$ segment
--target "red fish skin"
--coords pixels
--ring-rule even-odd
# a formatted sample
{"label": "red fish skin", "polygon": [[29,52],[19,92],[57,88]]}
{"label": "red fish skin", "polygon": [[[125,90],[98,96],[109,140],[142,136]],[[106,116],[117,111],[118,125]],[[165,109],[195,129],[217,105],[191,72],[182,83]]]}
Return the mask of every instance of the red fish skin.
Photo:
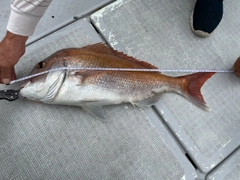
{"label": "red fish skin", "polygon": [[[210,78],[214,73],[210,72],[196,73],[179,77],[170,77],[157,72],[138,72],[104,71],[88,71],[82,70],[72,72],[72,76],[79,77],[78,86],[96,85],[96,87],[107,89],[118,93],[122,98],[122,102],[130,102],[134,104],[138,104],[142,101],[147,100],[148,105],[152,105],[157,101],[162,93],[172,91],[181,94],[194,104],[204,110],[208,110],[200,90],[206,80]],[[101,43],[96,43],[98,44],[91,45],[81,48],[71,48],[58,51],[41,62],[45,66],[41,67],[37,64],[31,74],[48,70],[54,67],[59,67],[63,66],[72,67],[85,67],[92,68],[90,67],[108,68],[125,68],[148,69],[156,69],[158,68],[146,62],[138,60],[108,47]],[[42,81],[41,76],[31,79],[32,82],[37,81]],[[71,78],[66,78],[66,80],[71,80]]]}

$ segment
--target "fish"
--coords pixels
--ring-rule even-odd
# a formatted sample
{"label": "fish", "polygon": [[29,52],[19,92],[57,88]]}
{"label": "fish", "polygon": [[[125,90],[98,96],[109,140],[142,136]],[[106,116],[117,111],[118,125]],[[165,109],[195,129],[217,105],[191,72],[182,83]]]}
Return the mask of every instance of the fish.
{"label": "fish", "polygon": [[[48,104],[66,105],[73,106],[79,106],[91,114],[100,118],[104,118],[103,106],[110,105],[115,105],[125,103],[131,103],[132,105],[145,108],[153,105],[160,99],[162,94],[168,92],[174,92],[181,95],[198,107],[205,111],[209,110],[204,100],[200,90],[203,85],[215,72],[201,72],[183,76],[173,77],[164,75],[159,72],[128,71],[94,70],[84,70],[62,69],[57,71],[53,71],[27,80],[21,85],[20,96],[27,99]],[[35,65],[30,74],[30,75],[53,69],[65,67],[72,68],[123,68],[146,69],[158,69],[157,67],[147,62],[139,60],[113,49],[102,43],[97,43],[78,48],[70,48],[59,50]]]}

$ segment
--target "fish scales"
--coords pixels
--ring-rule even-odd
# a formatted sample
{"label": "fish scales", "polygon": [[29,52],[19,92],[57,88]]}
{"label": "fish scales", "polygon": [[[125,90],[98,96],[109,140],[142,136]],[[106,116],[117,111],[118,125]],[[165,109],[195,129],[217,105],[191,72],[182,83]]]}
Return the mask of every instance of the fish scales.
{"label": "fish scales", "polygon": [[127,98],[131,99],[135,101],[141,100],[143,97],[147,98],[151,96],[153,92],[151,91],[160,92],[167,91],[169,86],[167,81],[160,83],[159,82],[159,73],[145,72],[134,72],[136,73],[128,72],[113,72],[109,71],[111,72],[95,72],[94,75],[89,76],[81,83],[86,84],[94,84],[98,87],[100,88],[100,87],[110,91],[114,91],[115,92],[124,98],[124,99]]}
{"label": "fish scales", "polygon": [[[204,110],[208,109],[204,100],[201,94],[200,89],[206,80],[211,77],[214,73],[209,72],[197,73],[179,77],[172,77],[163,75],[158,72],[109,71],[87,70],[63,70],[61,71],[56,71],[27,80],[22,86],[20,95],[25,98],[50,104],[55,104],[79,106],[96,116],[103,118],[104,114],[102,108],[103,105],[107,105],[125,103],[129,102],[140,107],[149,107],[158,101],[162,93],[171,91],[179,94],[183,96],[195,105]],[[131,57],[110,48],[101,43],[87,46],[80,48],[72,48],[60,50],[39,63],[35,66],[30,74],[33,74],[59,67],[104,68],[124,68],[147,69],[156,69],[158,68],[146,62],[137,60]]]}

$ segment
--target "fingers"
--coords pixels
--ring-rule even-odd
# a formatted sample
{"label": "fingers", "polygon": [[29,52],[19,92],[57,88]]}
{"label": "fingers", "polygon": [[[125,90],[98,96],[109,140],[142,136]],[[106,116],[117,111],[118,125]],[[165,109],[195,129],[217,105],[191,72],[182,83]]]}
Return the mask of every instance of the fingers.
{"label": "fingers", "polygon": [[15,64],[16,64],[25,52],[26,47],[25,46],[26,42],[28,38],[27,36],[23,36],[12,33],[8,31],[7,31],[6,35],[0,43],[0,83],[2,83],[6,84],[15,79],[16,77],[16,75],[14,69]]}
{"label": "fingers", "polygon": [[8,68],[4,67],[6,68],[0,68],[0,83],[7,84],[9,84],[11,80],[12,80],[16,79],[16,75],[15,72],[14,67],[6,67]]}

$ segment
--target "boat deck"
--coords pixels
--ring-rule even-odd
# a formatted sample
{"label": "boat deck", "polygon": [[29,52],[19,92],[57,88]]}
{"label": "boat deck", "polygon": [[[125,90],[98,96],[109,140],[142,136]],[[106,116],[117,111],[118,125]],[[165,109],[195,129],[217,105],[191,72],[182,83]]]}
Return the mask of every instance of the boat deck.
{"label": "boat deck", "polygon": [[[20,99],[12,102],[6,101],[0,101],[0,179],[90,179],[94,180],[133,179],[139,180],[143,179],[170,180],[177,179],[188,180],[199,179],[236,180],[240,179],[240,79],[232,73],[215,73],[204,85],[201,91],[207,104],[211,111],[206,112],[194,106],[181,96],[171,93],[164,94],[158,103],[151,108],[143,109],[127,104],[103,107],[106,114],[105,122],[93,117],[79,107],[59,106],[36,103]],[[206,69],[229,70],[240,55],[240,22],[237,9],[240,5],[240,0],[224,1],[224,15],[222,21],[216,31],[209,38],[199,38],[192,33],[189,27],[190,16],[196,1],[184,0],[180,1],[154,0],[80,0],[58,1],[54,0],[38,25],[34,34],[27,42],[27,51],[16,66],[16,72],[19,78],[27,76],[35,64],[60,49],[71,47],[81,47],[99,42],[103,42],[111,47],[134,57],[148,62],[163,70],[171,69],[191,70]],[[0,4],[1,29],[0,38],[4,37],[10,10],[9,1],[3,0]],[[20,82],[9,86],[0,85],[0,89],[19,89]],[[163,74],[174,76],[184,75],[182,73],[164,72]]]}

